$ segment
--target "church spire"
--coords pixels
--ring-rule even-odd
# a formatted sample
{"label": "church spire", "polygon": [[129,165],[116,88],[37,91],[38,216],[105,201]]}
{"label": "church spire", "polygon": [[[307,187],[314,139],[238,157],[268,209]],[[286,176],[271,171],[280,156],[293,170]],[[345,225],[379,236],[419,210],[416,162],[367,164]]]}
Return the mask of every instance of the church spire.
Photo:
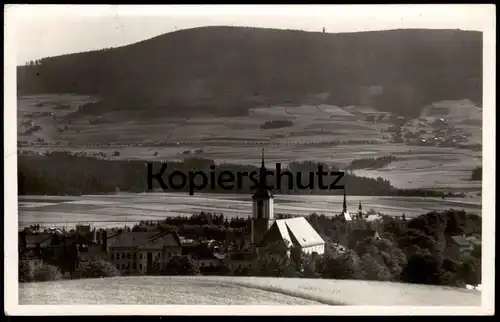
{"label": "church spire", "polygon": [[253,197],[255,199],[264,199],[266,200],[272,197],[272,196],[267,189],[267,179],[266,181],[267,174],[267,170],[265,166],[264,157],[264,149],[262,149],[262,158],[259,176],[259,180],[257,185],[257,189],[254,194]]}
{"label": "church spire", "polygon": [[350,221],[352,220],[352,218],[349,213],[347,209],[346,194],[346,190],[344,185],[343,205],[342,216],[343,216],[345,220]]}
{"label": "church spire", "polygon": [[262,148],[261,151],[262,152],[262,156],[261,169],[264,168],[265,168],[264,159],[264,148]]}
{"label": "church spire", "polygon": [[260,189],[268,190],[267,189],[266,175],[267,169],[265,168],[264,155],[264,150],[262,147],[262,158],[260,171],[259,184]]}
{"label": "church spire", "polygon": [[343,204],[343,211],[344,213],[347,212],[346,194],[346,190],[344,186]]}

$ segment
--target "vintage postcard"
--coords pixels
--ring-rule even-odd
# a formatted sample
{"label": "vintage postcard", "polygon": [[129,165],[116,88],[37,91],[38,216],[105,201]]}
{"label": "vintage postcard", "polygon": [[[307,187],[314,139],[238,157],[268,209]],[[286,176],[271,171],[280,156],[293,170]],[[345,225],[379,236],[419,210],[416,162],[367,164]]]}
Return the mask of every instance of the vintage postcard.
{"label": "vintage postcard", "polygon": [[5,10],[4,114],[5,234],[5,306],[7,315],[167,315],[172,314],[293,315],[409,315],[489,315],[494,313],[495,73],[495,9],[493,5],[140,6],[116,5],[6,5]]}

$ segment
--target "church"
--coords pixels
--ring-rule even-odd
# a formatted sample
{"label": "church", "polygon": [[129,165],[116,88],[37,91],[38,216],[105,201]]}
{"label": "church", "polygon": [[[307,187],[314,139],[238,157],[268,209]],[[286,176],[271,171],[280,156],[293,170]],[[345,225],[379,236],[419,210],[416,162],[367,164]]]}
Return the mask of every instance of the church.
{"label": "church", "polygon": [[266,174],[266,170],[264,162],[264,155],[262,151],[262,161],[259,176],[258,186],[252,197],[251,242],[255,251],[260,252],[265,249],[268,245],[279,245],[284,246],[289,257],[291,251],[299,251],[308,254],[313,254],[322,255],[325,251],[325,242],[304,217],[300,217],[285,219],[274,219],[274,205],[272,193],[267,189]]}

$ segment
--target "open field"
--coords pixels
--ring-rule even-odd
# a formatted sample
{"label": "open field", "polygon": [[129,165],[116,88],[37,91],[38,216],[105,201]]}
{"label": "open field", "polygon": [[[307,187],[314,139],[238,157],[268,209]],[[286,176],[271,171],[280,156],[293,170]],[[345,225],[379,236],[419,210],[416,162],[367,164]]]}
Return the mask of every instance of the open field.
{"label": "open field", "polygon": [[110,304],[137,304],[160,305],[270,305],[320,305],[320,303],[302,298],[237,285],[216,283],[202,280],[196,281],[180,278],[152,278],[148,277],[132,278],[119,278],[96,279],[41,283],[21,284],[19,292],[19,304],[97,304],[101,305]]}
{"label": "open field", "polygon": [[[372,124],[360,121],[356,116],[338,107],[326,105],[260,108],[250,109],[249,116],[235,117],[220,117],[160,118],[144,120],[136,120],[125,113],[116,112],[104,114],[99,117],[77,114],[72,114],[80,105],[97,99],[84,96],[68,95],[24,96],[18,100],[18,111],[19,125],[24,117],[41,124],[42,130],[33,136],[21,136],[20,140],[29,140],[39,136],[49,143],[129,143],[182,142],[203,142],[204,140],[217,141],[221,143],[242,143],[238,139],[250,142],[257,140],[264,143],[274,142],[284,144],[300,144],[334,140],[381,140],[379,129]],[[261,129],[261,125],[270,120],[289,120],[293,122],[292,127],[269,129]],[[54,113],[55,118],[36,116],[41,111]],[[65,126],[68,128],[60,133],[53,129]],[[61,105],[69,105],[68,109],[56,109]]]}
{"label": "open field", "polygon": [[[80,197],[66,196],[19,196],[19,226],[25,226],[38,223],[44,225],[61,227],[67,224],[71,226],[78,222],[89,222],[98,227],[107,227],[126,224],[131,225],[141,220],[161,220],[168,216],[186,216],[203,211],[222,213],[227,217],[246,217],[251,215],[251,197],[246,195],[208,194],[197,194],[190,196],[186,193],[164,193],[130,194],[123,193],[115,195],[84,196]],[[388,215],[401,216],[404,212],[407,217],[414,217],[435,210],[440,211],[451,208],[460,209],[481,215],[481,202],[480,198],[451,199],[407,197],[348,196],[347,203],[349,212],[356,212],[360,201],[365,211],[371,209]],[[340,213],[342,206],[342,196],[278,195],[274,199],[275,214],[307,215],[313,212],[320,213],[330,216]]]}
{"label": "open field", "polygon": [[[96,117],[71,113],[77,110],[80,105],[97,99],[91,97],[71,95],[43,95],[22,97],[18,101],[18,141],[32,142],[39,138],[45,140],[46,146],[23,146],[20,150],[37,152],[60,151],[84,152],[88,154],[103,152],[110,158],[150,160],[180,160],[190,155],[212,159],[218,163],[258,164],[260,160],[260,148],[266,148],[266,159],[269,165],[275,162],[287,163],[291,161],[314,160],[345,167],[354,159],[392,155],[401,160],[377,170],[357,170],[354,174],[370,177],[382,177],[389,180],[396,188],[427,188],[454,191],[480,191],[480,183],[469,181],[472,169],[482,164],[482,152],[464,149],[428,146],[413,146],[391,143],[383,132],[391,125],[383,122],[365,122],[363,115],[372,111],[364,107],[352,107],[341,108],[330,105],[278,106],[251,109],[247,117],[210,117],[182,119],[171,118],[165,119],[137,120],[123,113],[118,112],[106,114]],[[455,126],[465,128],[471,133],[470,143],[481,143],[481,110],[470,103],[459,101],[445,101],[432,108],[425,109],[422,118],[445,117]],[[267,121],[292,120],[292,127],[261,129],[261,125]],[[27,118],[42,129],[28,135],[22,134],[25,129],[21,124]],[[357,141],[374,141],[374,144],[350,144],[332,145],[334,141]],[[54,113],[54,117],[26,117],[24,113],[33,114],[42,111]],[[113,151],[119,151],[121,156],[111,157]],[[68,105],[69,109],[57,109],[62,105]]]}
{"label": "open field", "polygon": [[239,277],[210,277],[206,276],[188,277],[149,277],[121,277],[101,279],[69,280],[64,281],[20,284],[19,291],[19,304],[71,304],[128,304],[185,305],[358,305],[454,306],[479,306],[481,302],[481,293],[477,291],[436,286],[368,281],[308,279]]}

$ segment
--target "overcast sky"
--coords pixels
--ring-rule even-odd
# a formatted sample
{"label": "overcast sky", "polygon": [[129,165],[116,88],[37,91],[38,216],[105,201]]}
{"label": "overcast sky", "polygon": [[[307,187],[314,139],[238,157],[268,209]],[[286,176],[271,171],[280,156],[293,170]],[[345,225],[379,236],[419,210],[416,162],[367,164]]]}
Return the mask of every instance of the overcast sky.
{"label": "overcast sky", "polygon": [[323,27],[330,33],[407,28],[455,29],[484,31],[494,23],[494,16],[486,14],[494,7],[487,5],[423,5],[331,6],[308,6],[304,5],[284,6],[119,6],[102,5],[98,6],[74,5],[18,5],[7,8],[6,22],[8,32],[14,32],[14,43],[18,65],[38,58],[125,45],[177,30],[203,26],[220,25],[247,26],[314,31],[321,31]]}

